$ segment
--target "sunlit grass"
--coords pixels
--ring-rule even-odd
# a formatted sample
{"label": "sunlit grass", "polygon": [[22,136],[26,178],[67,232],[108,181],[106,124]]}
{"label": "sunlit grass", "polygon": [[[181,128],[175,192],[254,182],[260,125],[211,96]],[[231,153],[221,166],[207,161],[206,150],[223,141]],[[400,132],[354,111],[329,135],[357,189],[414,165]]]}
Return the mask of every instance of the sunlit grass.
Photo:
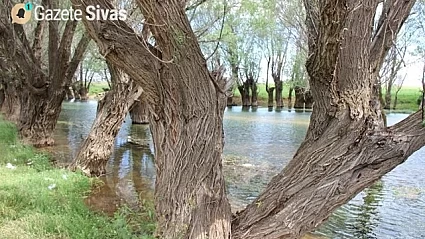
{"label": "sunlit grass", "polygon": [[108,88],[109,90],[109,86],[107,82],[94,82],[90,85],[89,94],[91,96],[96,96],[96,95],[104,92],[103,88]]}
{"label": "sunlit grass", "polygon": [[12,124],[0,120],[0,238],[10,239],[15,238],[26,238],[30,239],[37,238],[71,238],[75,239],[98,238],[150,238],[155,228],[153,207],[146,203],[146,209],[139,213],[135,213],[125,207],[119,210],[113,218],[89,210],[84,203],[84,196],[88,195],[93,185],[100,182],[95,179],[90,179],[78,173],[52,167],[49,161],[49,156],[39,153],[32,148],[18,143],[16,129]]}
{"label": "sunlit grass", "polygon": [[[403,87],[398,94],[397,106],[396,107],[397,112],[405,110],[410,113],[414,111],[418,110],[419,105],[418,104],[418,100],[422,94],[420,87]],[[259,83],[257,87],[258,87],[258,97],[259,105],[265,107],[267,106],[268,94],[267,96],[266,88],[264,83]],[[287,101],[289,94],[289,85],[285,84],[284,83],[282,95],[284,99],[284,105],[287,106]],[[234,94],[235,102],[239,105],[241,104],[240,99],[240,95],[239,91],[235,87]],[[392,105],[395,97],[395,91],[393,88],[392,95]],[[295,98],[295,92],[292,93],[293,101]],[[270,84],[270,88],[274,86],[273,84]],[[391,105],[391,110],[393,108]],[[385,94],[385,91],[382,92]]]}

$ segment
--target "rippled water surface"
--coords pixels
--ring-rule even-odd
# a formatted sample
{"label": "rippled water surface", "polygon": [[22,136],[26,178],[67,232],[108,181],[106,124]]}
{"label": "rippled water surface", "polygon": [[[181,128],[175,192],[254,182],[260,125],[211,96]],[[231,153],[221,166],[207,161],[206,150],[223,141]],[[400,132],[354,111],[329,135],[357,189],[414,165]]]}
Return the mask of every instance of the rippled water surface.
{"label": "rippled water surface", "polygon": [[[229,197],[235,210],[239,209],[251,201],[260,193],[271,177],[278,173],[291,158],[304,138],[308,126],[310,113],[283,112],[269,112],[265,109],[259,109],[255,112],[243,112],[239,106],[226,111],[224,121],[225,132],[224,169],[228,185]],[[414,239],[425,238],[425,148],[423,148],[373,186],[363,191],[334,213],[329,219],[315,234],[318,238],[334,238],[361,239],[366,238],[389,239]],[[126,120],[115,143],[115,149],[108,166],[108,174],[102,178],[105,183],[98,192],[87,199],[88,203],[95,208],[112,214],[117,206],[124,203],[136,209],[140,198],[152,199],[155,176],[155,168],[153,162],[153,147],[149,127],[144,125],[131,125],[131,120]],[[73,102],[64,103],[62,112],[55,136],[58,144],[51,150],[62,163],[69,162],[82,140],[88,133],[95,115],[97,103],[92,101],[87,103]],[[407,114],[388,114],[389,124],[393,124],[405,118]]]}

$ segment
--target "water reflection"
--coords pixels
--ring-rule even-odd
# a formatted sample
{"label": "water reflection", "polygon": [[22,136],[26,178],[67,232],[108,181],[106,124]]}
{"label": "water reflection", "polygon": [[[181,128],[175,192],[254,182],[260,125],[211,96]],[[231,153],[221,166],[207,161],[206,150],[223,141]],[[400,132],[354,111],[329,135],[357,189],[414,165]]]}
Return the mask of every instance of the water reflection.
{"label": "water reflection", "polygon": [[[241,208],[252,200],[260,193],[271,177],[278,173],[291,158],[304,138],[308,126],[310,112],[289,112],[285,110],[278,112],[268,112],[268,108],[259,108],[253,112],[242,111],[241,107],[233,107],[225,113],[224,125],[226,138],[224,168],[229,196],[234,208]],[[387,175],[378,183],[360,193],[348,203],[337,210],[315,234],[321,238],[346,238],[350,239],[367,238],[402,239],[425,238],[425,167],[425,148],[414,154],[404,163]],[[131,126],[131,120],[127,119],[120,132],[115,144],[115,150],[108,164],[108,174],[102,177],[104,184],[95,195],[86,200],[96,208],[112,213],[118,205],[125,203],[136,210],[141,199],[151,199],[154,187],[155,171],[152,140],[148,126],[140,125]],[[96,101],[86,103],[64,103],[64,109],[61,115],[55,137],[59,144],[52,151],[65,162],[69,161],[90,129],[96,110]],[[389,125],[399,121],[408,116],[402,114],[388,114]]]}

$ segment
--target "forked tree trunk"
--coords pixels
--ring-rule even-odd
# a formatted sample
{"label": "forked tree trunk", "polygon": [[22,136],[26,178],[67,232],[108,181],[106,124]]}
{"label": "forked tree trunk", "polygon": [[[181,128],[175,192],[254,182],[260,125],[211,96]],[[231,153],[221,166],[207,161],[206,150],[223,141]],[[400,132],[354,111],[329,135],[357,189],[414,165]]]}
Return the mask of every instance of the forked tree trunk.
{"label": "forked tree trunk", "polygon": [[142,97],[139,98],[139,99],[134,102],[132,108],[131,106],[130,114],[132,121],[133,124],[148,124],[149,122],[148,114],[149,114],[148,110],[148,106],[145,99]]}
{"label": "forked tree trunk", "polygon": [[304,105],[305,101],[304,96],[304,88],[297,86],[296,86],[294,90],[295,92],[295,99],[294,108],[297,109],[304,109]]}
{"label": "forked tree trunk", "polygon": [[284,107],[282,95],[283,91],[283,82],[280,80],[275,81],[275,87],[276,95],[275,93],[276,101],[276,109],[280,110],[281,109]]}
{"label": "forked tree trunk", "polygon": [[[404,161],[416,150],[425,144],[425,129],[420,123],[420,112],[389,128],[385,128],[381,116],[380,102],[373,87],[382,61],[386,53],[388,44],[393,43],[394,30],[398,31],[413,5],[413,1],[408,2],[403,0],[391,2],[392,12],[382,14],[389,18],[385,24],[378,27],[378,33],[372,42],[372,24],[379,1],[372,0],[363,1],[361,5],[354,1],[326,0],[317,5],[305,0],[308,17],[307,21],[309,32],[309,58],[307,62],[307,69],[310,76],[310,83],[316,106],[313,111],[307,135],[294,157],[281,173],[275,177],[260,196],[233,220],[232,239],[277,238],[299,238],[306,232],[318,227],[335,209],[349,200],[362,190]],[[319,11],[323,15],[316,15]]]}
{"label": "forked tree trunk", "polygon": [[[147,25],[155,38],[156,48],[160,49],[162,61],[158,61],[146,47],[132,30],[122,22],[117,23],[106,21],[85,21],[88,30],[100,47],[101,52],[108,52],[105,57],[127,71],[133,79],[142,85],[150,110],[150,125],[155,146],[155,155],[156,173],[155,205],[157,220],[157,237],[166,239],[185,238],[230,238],[231,209],[226,196],[221,156],[223,147],[223,117],[226,100],[223,77],[213,77],[208,70],[207,65],[180,1],[157,1],[139,1],[145,7],[141,9],[146,19],[151,19],[156,23]],[[74,8],[85,9],[87,5],[98,4],[103,8],[108,8],[104,0],[89,0],[81,1],[73,0]],[[98,32],[101,23],[103,30]]]}
{"label": "forked tree trunk", "polygon": [[251,104],[250,99],[251,101],[250,95],[249,84],[247,82],[243,82],[243,85],[238,86],[238,89],[240,93],[242,102],[242,107],[245,108],[249,107]]}
{"label": "forked tree trunk", "polygon": [[[150,119],[155,148],[156,177],[155,204],[158,219],[157,238],[207,238],[212,239],[245,238],[297,238],[320,225],[334,210],[402,162],[425,143],[425,129],[421,123],[420,112],[389,128],[383,127],[379,103],[373,89],[382,60],[393,41],[392,36],[399,31],[414,2],[402,0],[390,1],[392,11],[382,14],[389,18],[377,26],[378,30],[372,41],[372,25],[379,0],[365,0],[360,5],[355,1],[328,0],[315,2],[305,1],[308,19],[309,41],[309,58],[307,65],[316,106],[312,113],[310,126],[305,140],[288,166],[272,180],[263,193],[243,211],[235,215],[230,229],[231,212],[225,193],[225,185],[222,173],[221,155],[223,146],[222,121],[225,97],[221,81],[211,76],[186,16],[181,1],[162,1],[140,0],[144,17],[155,23],[147,25],[155,38],[155,49],[160,49],[155,58],[138,36],[124,22],[98,21],[84,21],[104,56],[127,71],[136,81],[142,85],[150,106]],[[74,7],[84,9],[89,4],[108,8],[104,0],[73,0]]]}
{"label": "forked tree trunk", "polygon": [[104,98],[99,103],[96,118],[92,126],[89,134],[82,144],[70,167],[71,170],[81,169],[86,175],[93,176],[105,175],[107,163],[113,150],[113,144],[118,133],[130,108],[142,93],[142,89],[135,84],[123,71],[108,63],[111,75],[112,89],[106,93]]}
{"label": "forked tree trunk", "polygon": [[[15,89],[17,95],[17,99],[14,103],[16,108],[19,109],[19,119],[17,122],[20,135],[24,142],[40,147],[51,145],[54,143],[52,136],[61,108],[61,104],[65,96],[65,92],[64,88],[72,78],[90,40],[87,36],[83,35],[76,47],[72,56],[71,52],[72,42],[77,25],[77,21],[69,20],[67,21],[62,31],[62,37],[60,37],[59,24],[56,20],[48,22],[48,39],[47,43],[48,47],[48,70],[43,69],[41,60],[44,30],[46,21],[38,21],[34,33],[34,40],[31,45],[28,40],[27,35],[23,26],[10,23],[9,16],[2,14],[0,16],[1,47],[0,49],[5,57],[8,64],[13,65],[12,68],[20,69],[17,72],[23,76],[19,79],[19,90]],[[5,0],[0,5],[0,12],[10,12],[10,9],[13,4],[10,0]],[[44,0],[43,3],[47,8],[56,8],[56,1],[50,0]],[[9,83],[13,86],[13,82]]]}

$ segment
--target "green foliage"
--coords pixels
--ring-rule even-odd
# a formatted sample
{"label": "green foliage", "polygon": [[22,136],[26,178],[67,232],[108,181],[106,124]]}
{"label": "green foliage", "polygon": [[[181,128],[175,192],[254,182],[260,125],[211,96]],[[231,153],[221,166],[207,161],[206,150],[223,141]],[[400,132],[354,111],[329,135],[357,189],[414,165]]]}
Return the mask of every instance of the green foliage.
{"label": "green foliage", "polygon": [[154,218],[152,206],[147,205],[143,212],[139,213],[123,208],[112,218],[90,211],[84,203],[83,197],[88,194],[93,186],[100,183],[97,179],[90,179],[81,174],[70,172],[64,169],[58,169],[51,166],[47,155],[36,152],[33,148],[20,144],[16,138],[16,130],[13,125],[0,119],[0,150],[1,154],[0,159],[0,238],[73,238],[77,239],[96,238],[153,238],[152,234],[155,228]]}

